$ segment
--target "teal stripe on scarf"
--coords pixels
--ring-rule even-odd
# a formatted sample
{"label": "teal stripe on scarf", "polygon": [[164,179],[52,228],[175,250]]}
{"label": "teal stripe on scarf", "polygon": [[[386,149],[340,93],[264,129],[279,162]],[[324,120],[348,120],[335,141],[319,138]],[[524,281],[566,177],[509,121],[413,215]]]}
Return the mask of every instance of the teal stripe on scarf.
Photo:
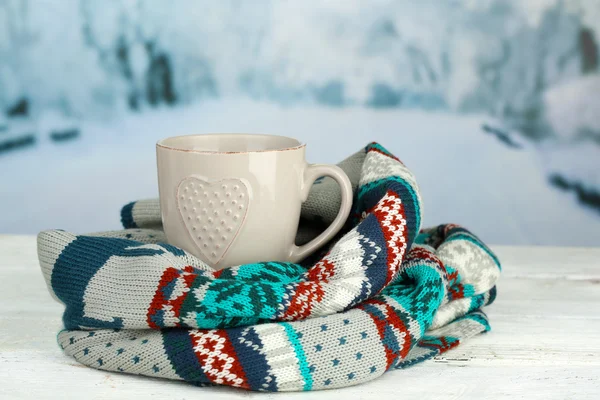
{"label": "teal stripe on scarf", "polygon": [[298,339],[297,335],[295,331],[290,324],[286,322],[281,324],[284,328],[288,337],[288,339],[292,345],[299,363],[300,370],[305,383],[304,384],[303,390],[308,391],[312,389],[313,382],[312,377],[310,374],[309,368],[303,348],[301,344]]}

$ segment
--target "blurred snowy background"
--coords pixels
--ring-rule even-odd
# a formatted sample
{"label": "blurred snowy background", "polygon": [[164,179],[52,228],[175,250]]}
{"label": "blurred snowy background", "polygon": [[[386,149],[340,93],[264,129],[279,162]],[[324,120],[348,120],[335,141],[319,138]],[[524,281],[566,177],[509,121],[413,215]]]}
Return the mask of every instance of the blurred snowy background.
{"label": "blurred snowy background", "polygon": [[465,225],[485,240],[496,244],[600,245],[600,0],[436,0],[270,1],[0,0],[0,233],[33,233],[50,227],[82,232],[119,228],[119,208],[130,200],[157,196],[154,144],[159,137],[206,132],[252,132],[294,136],[307,143],[310,162],[337,162],[375,139],[397,155],[415,172],[423,193],[426,225],[453,222]]}

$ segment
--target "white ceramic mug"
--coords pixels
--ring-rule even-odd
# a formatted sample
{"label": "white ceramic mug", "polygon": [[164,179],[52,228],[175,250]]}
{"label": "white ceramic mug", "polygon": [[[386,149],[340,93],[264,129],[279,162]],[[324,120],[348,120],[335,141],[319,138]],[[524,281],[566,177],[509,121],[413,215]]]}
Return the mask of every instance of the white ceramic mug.
{"label": "white ceramic mug", "polygon": [[[197,256],[215,269],[246,263],[265,261],[286,261],[297,262],[312,253],[329,240],[342,228],[349,214],[352,201],[352,190],[350,180],[339,167],[331,165],[309,165],[305,160],[305,145],[294,139],[280,136],[241,134],[203,134],[168,138],[157,142],[157,161],[161,211],[164,230],[169,242]],[[298,247],[294,244],[300,218],[301,206],[306,199],[314,181],[321,176],[330,176],[341,186],[342,201],[338,215],[327,229],[307,244]]]}

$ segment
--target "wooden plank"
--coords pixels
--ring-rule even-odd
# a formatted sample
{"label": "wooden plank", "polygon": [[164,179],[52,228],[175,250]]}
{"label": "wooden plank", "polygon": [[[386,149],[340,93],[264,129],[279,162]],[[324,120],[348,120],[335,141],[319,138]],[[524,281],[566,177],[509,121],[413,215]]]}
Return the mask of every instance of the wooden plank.
{"label": "wooden plank", "polygon": [[562,320],[550,317],[510,316],[502,316],[489,312],[492,327],[492,331],[469,340],[453,350],[438,357],[435,362],[449,363],[462,366],[473,366],[477,365],[488,366],[516,365],[523,366],[529,365],[542,366],[595,366],[600,367],[600,320],[568,319]]}
{"label": "wooden plank", "polygon": [[0,234],[0,250],[2,253],[0,256],[0,273],[4,273],[9,269],[19,269],[22,271],[30,271],[35,265],[39,269],[37,262],[37,258],[36,237],[31,235],[12,235]]}
{"label": "wooden plank", "polygon": [[[580,279],[593,279],[600,280],[600,247],[591,248],[581,247],[553,247],[531,246],[492,246],[492,250],[498,255],[503,267],[503,278]],[[599,246],[600,244],[600,233],[599,235]]]}
{"label": "wooden plank", "polygon": [[449,364],[444,365],[427,363],[404,370],[390,372],[376,380],[359,386],[334,390],[308,393],[292,393],[280,394],[254,393],[228,388],[199,388],[185,383],[145,377],[110,373],[71,363],[64,356],[45,352],[24,352],[15,357],[10,354],[0,354],[0,364],[8,368],[0,368],[0,380],[10,384],[0,386],[0,397],[14,399],[62,399],[149,398],[170,399],[199,398],[222,399],[279,399],[283,398],[336,399],[431,399],[545,399],[597,399],[600,392],[600,367],[507,365],[490,367],[477,366],[472,368]]}
{"label": "wooden plank", "polygon": [[495,314],[509,316],[513,315],[534,317],[539,316],[561,319],[570,318],[596,319],[600,318],[600,307],[590,305],[600,305],[600,281],[590,280],[571,280],[512,278],[501,277],[498,284],[497,299],[489,308]]}

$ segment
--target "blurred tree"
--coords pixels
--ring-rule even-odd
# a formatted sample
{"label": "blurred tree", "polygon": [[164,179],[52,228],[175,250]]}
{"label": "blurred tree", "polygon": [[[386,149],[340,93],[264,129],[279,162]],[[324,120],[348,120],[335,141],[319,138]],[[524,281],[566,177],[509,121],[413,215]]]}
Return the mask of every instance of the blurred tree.
{"label": "blurred tree", "polygon": [[581,55],[582,60],[581,65],[582,73],[584,74],[591,73],[597,71],[598,67],[598,46],[594,37],[594,34],[592,30],[586,27],[581,29],[579,36],[579,48]]}
{"label": "blurred tree", "polygon": [[147,100],[151,105],[155,106],[161,103],[172,105],[176,103],[176,96],[173,81],[173,73],[170,60],[166,53],[156,50],[156,46],[153,42],[149,41],[145,44],[149,60],[149,66],[146,75],[146,94]]}
{"label": "blurred tree", "polygon": [[5,112],[10,115],[19,115],[28,114],[29,110],[31,93],[30,89],[31,81],[27,67],[30,62],[29,55],[30,48],[36,41],[37,36],[35,31],[29,23],[30,3],[26,0],[0,0],[0,112]]}

